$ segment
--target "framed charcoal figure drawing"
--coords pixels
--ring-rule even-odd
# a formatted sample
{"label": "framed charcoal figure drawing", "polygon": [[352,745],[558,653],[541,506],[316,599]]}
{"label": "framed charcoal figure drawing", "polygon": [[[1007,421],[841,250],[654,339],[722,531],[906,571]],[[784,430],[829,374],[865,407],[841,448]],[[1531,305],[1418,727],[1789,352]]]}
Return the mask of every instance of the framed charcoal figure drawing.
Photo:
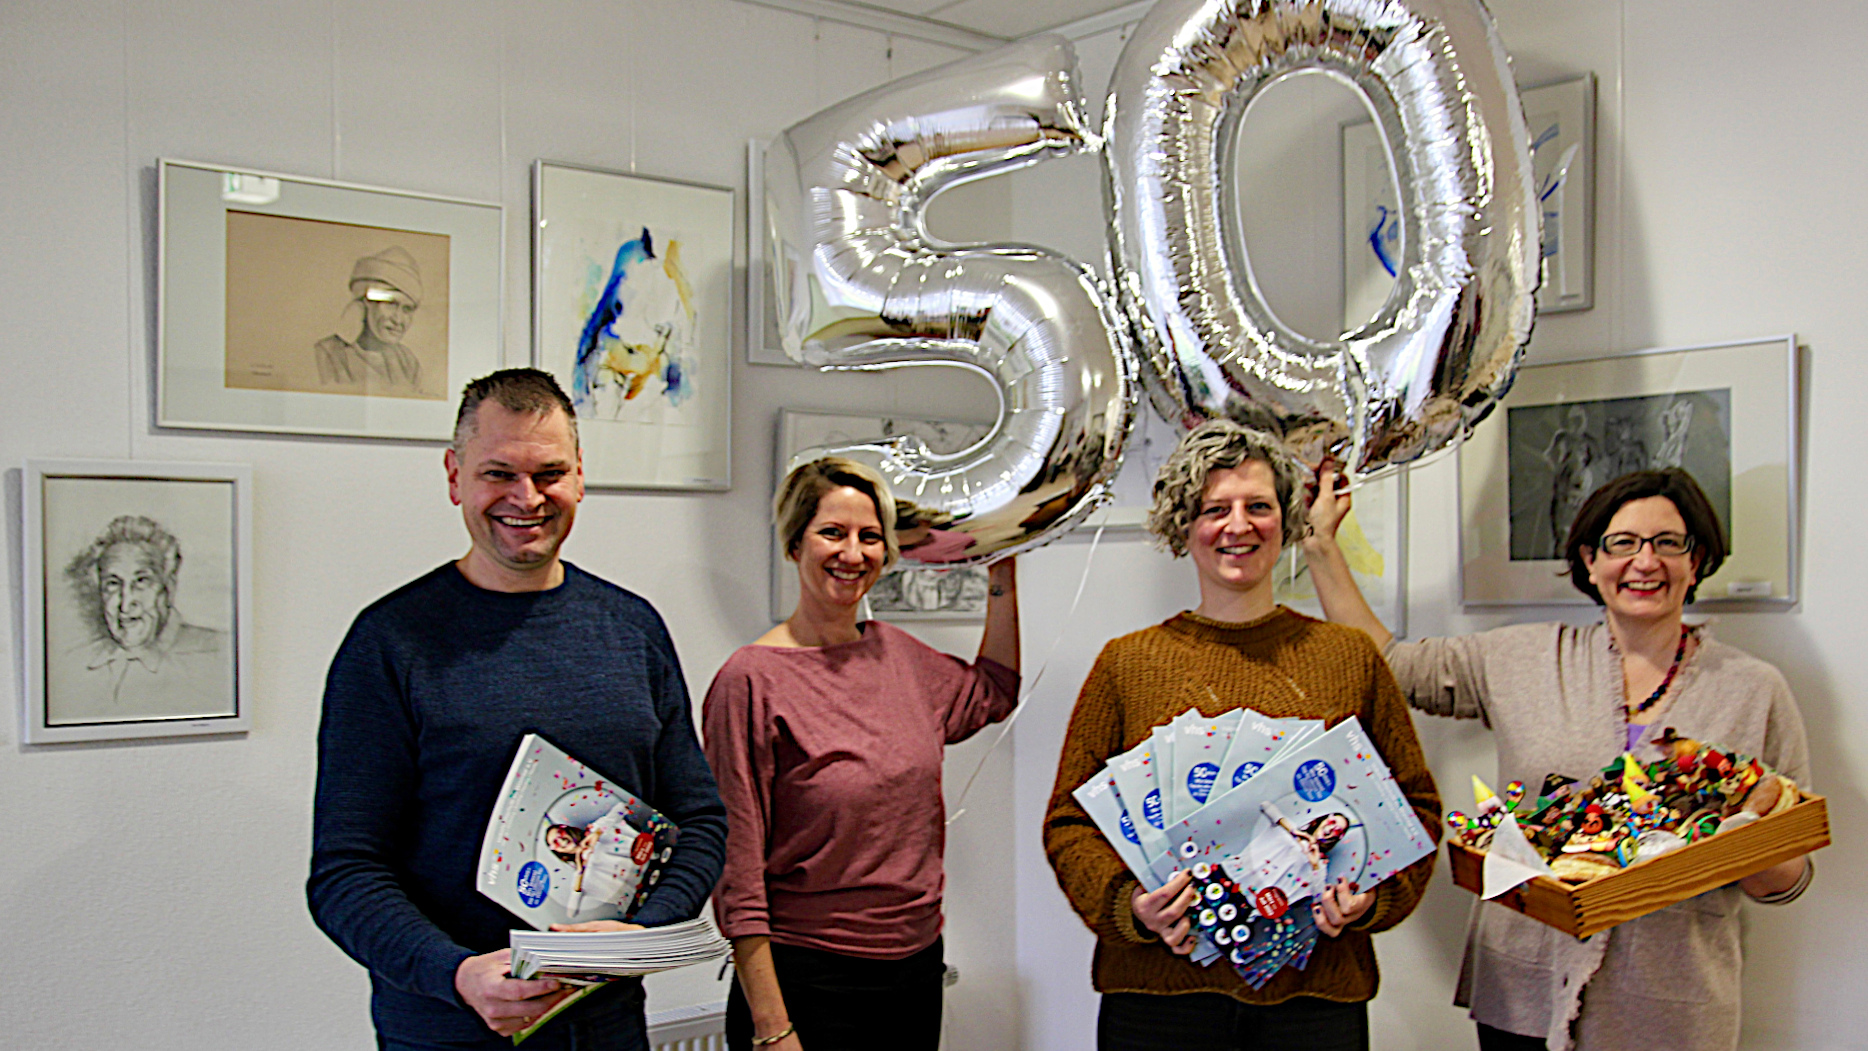
{"label": "framed charcoal figure drawing", "polygon": [[587,484],[594,487],[723,490],[730,486],[730,437],[734,192],[729,189],[540,161],[534,167],[533,310],[536,365],[557,376],[576,404]]}
{"label": "framed charcoal figure drawing", "polygon": [[452,395],[469,380],[496,368],[500,358],[504,236],[501,205],[166,159],[161,161],[158,421],[162,426],[445,441],[452,435]]}
{"label": "framed charcoal figure drawing", "polygon": [[[807,450],[912,435],[923,439],[930,451],[939,454],[957,453],[985,437],[993,429],[990,423],[935,420],[893,414],[849,415],[780,410],[774,489],[783,481],[793,457]],[[947,569],[925,566],[904,558],[885,571],[867,596],[871,616],[887,621],[977,619],[984,617],[987,598],[987,568],[976,566]],[[773,542],[772,620],[786,619],[798,603],[799,587],[796,567]],[[927,539],[940,523],[898,518],[898,534],[905,549]],[[898,515],[905,502],[897,498]]]}
{"label": "framed charcoal figure drawing", "polygon": [[1604,484],[1632,470],[1680,467],[1696,478],[1728,529],[1730,553],[1722,569],[1699,585],[1697,606],[1728,604],[1784,608],[1797,601],[1799,379],[1795,336],[1782,336],[1745,342],[1676,348],[1522,368],[1508,397],[1460,448],[1462,598],[1467,606],[1586,604],[1590,601],[1571,587],[1561,559],[1569,525],[1586,496]]}
{"label": "framed charcoal figure drawing", "polygon": [[245,682],[251,633],[251,472],[245,465],[33,460],[24,471],[25,687],[23,694],[23,739],[34,744],[241,732],[249,727]]}

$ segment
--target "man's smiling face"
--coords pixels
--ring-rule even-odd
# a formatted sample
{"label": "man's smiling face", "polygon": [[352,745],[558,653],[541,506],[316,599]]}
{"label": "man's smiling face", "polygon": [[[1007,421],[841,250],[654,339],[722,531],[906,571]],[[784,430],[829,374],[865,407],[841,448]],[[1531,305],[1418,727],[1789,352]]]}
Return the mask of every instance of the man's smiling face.
{"label": "man's smiling face", "polygon": [[473,545],[463,570],[476,583],[494,582],[496,590],[529,590],[556,574],[559,548],[570,531],[584,491],[581,461],[569,420],[561,410],[538,413],[516,413],[490,399],[477,406],[472,434],[458,453],[450,449],[446,457],[451,499],[460,506]]}

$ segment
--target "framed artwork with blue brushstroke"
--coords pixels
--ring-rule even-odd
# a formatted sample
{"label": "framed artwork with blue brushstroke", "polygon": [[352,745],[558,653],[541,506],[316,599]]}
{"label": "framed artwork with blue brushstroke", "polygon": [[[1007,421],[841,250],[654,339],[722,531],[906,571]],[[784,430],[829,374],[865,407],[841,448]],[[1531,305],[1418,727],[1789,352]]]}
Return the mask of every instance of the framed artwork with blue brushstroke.
{"label": "framed artwork with blue brushstroke", "polygon": [[724,490],[730,487],[731,335],[735,197],[733,189],[539,160],[534,167],[533,222],[533,307],[535,364],[555,375],[576,404],[587,486],[632,489]]}
{"label": "framed artwork with blue brushstroke", "polygon": [[1593,307],[1594,175],[1595,74],[1585,74],[1521,91],[1533,155],[1533,173],[1541,208],[1542,238],[1541,282],[1537,298],[1539,313],[1585,310]]}
{"label": "framed artwork with blue brushstroke", "polygon": [[[1533,174],[1541,209],[1542,255],[1537,307],[1540,314],[1584,310],[1593,307],[1595,77],[1591,72],[1520,91],[1532,148]],[[1361,327],[1380,310],[1392,289],[1403,247],[1398,195],[1389,153],[1372,122],[1362,121],[1342,125],[1344,288],[1342,324],[1344,333]]]}

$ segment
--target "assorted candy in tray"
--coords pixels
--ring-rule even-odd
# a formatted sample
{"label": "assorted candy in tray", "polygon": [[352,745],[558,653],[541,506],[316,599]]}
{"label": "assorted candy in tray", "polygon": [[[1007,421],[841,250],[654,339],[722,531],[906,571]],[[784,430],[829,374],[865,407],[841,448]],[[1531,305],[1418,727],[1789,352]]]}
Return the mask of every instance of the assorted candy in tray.
{"label": "assorted candy in tray", "polygon": [[1526,805],[1523,784],[1512,781],[1500,798],[1475,778],[1476,812],[1470,816],[1454,810],[1446,816],[1452,833],[1468,846],[1485,851],[1505,814],[1512,813],[1528,841],[1549,862],[1554,875],[1567,882],[1584,882],[1677,849],[1728,828],[1789,809],[1801,799],[1796,784],[1756,759],[1678,736],[1670,727],[1652,744],[1659,758],[1646,763],[1625,752],[1585,783],[1557,774],[1548,775],[1537,796]]}
{"label": "assorted candy in tray", "polygon": [[1369,888],[1434,850],[1432,841],[1354,717],[1326,731],[1321,720],[1272,719],[1248,709],[1210,718],[1191,711],[1155,731],[1141,746],[1114,757],[1074,795],[1145,888],[1160,888],[1179,868],[1188,870],[1201,899],[1189,912],[1202,943],[1194,958],[1204,964],[1225,958],[1254,989],[1287,966],[1303,969],[1318,938],[1309,901],[1327,885],[1343,880],[1353,888]]}

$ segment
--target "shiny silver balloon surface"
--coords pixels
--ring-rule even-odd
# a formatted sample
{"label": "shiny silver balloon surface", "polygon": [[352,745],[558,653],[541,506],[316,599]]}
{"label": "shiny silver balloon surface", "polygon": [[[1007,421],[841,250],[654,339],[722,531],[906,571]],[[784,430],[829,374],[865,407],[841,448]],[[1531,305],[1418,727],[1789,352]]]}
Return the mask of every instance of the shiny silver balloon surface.
{"label": "shiny silver balloon surface", "polygon": [[767,150],[765,168],[778,310],[786,351],[804,363],[831,369],[876,369],[937,364],[972,368],[991,380],[1001,397],[1001,417],[983,441],[954,455],[934,455],[915,437],[858,447],[811,450],[793,462],[829,452],[861,459],[880,469],[929,541],[904,551],[906,557],[946,564],[981,564],[1053,539],[1096,510],[1117,470],[1137,395],[1125,324],[1092,270],[1052,252],[1025,246],[955,246],[936,241],[925,228],[925,206],[941,189],[1096,146],[1084,125],[1073,48],[1060,37],[1037,37],[888,84],[834,106],[786,130]]}
{"label": "shiny silver balloon surface", "polygon": [[[1539,223],[1525,123],[1508,61],[1489,15],[1478,0],[1230,0],[1161,0],[1136,28],[1117,63],[1106,112],[1105,185],[1121,306],[1136,330],[1149,392],[1161,414],[1184,425],[1223,415],[1281,436],[1296,455],[1313,465],[1328,456],[1366,474],[1442,449],[1485,416],[1506,392],[1532,327],[1539,258]],[[1403,214],[1403,248],[1392,293],[1372,320],[1332,341],[1313,341],[1283,325],[1268,307],[1252,272],[1277,260],[1249,260],[1234,215],[1254,202],[1233,200],[1229,157],[1236,129],[1256,97],[1279,78],[1306,71],[1327,72],[1363,94],[1390,155]]]}

